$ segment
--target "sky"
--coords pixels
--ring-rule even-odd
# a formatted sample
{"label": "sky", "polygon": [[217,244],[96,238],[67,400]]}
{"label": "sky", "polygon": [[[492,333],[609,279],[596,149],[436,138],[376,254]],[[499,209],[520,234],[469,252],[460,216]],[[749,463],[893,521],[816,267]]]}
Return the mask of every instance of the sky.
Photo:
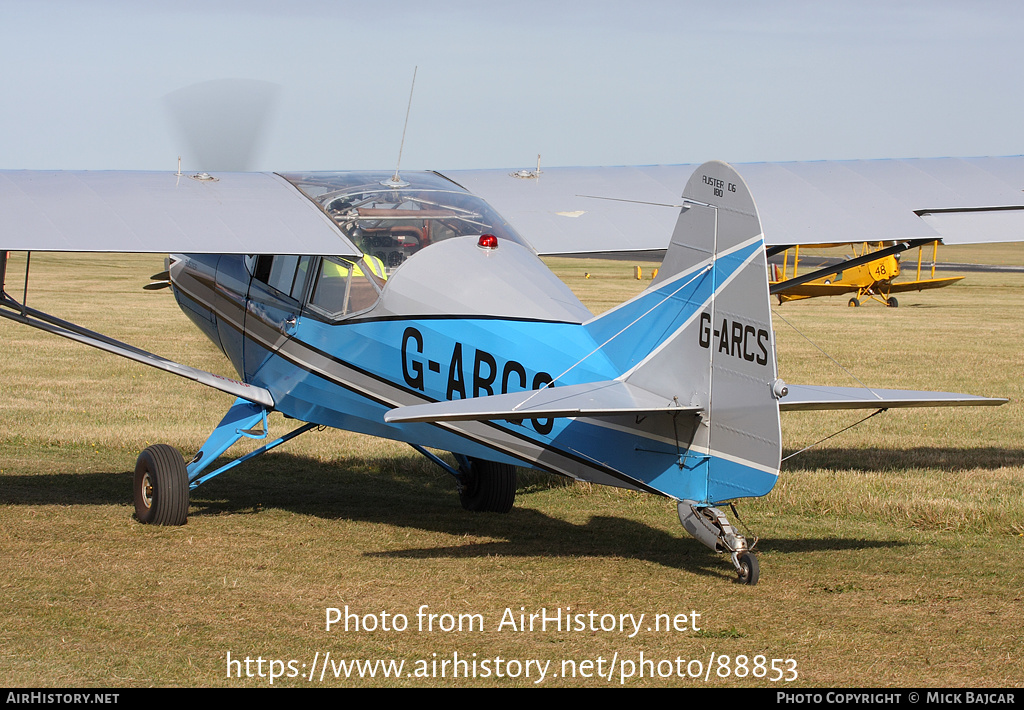
{"label": "sky", "polygon": [[[272,83],[275,99],[263,117],[264,133],[246,164],[256,170],[394,169],[415,69],[416,78],[402,160],[403,169],[515,168],[563,165],[672,164],[718,159],[734,162],[1022,154],[1024,2],[769,2],[542,1],[422,0],[277,2],[273,1],[0,1],[0,169],[174,169],[181,154],[186,170],[205,167],[175,121],[167,96],[197,83],[230,78]],[[231,109],[216,105],[191,110],[214,135],[241,133],[252,111],[229,123],[217,122]]]}

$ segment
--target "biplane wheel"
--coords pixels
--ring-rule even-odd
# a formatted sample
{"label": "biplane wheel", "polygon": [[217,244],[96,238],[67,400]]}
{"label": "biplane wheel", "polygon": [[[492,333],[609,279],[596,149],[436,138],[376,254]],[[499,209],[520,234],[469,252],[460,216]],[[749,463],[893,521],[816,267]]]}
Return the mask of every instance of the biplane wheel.
{"label": "biplane wheel", "polygon": [[473,458],[469,458],[469,468],[462,470],[459,493],[461,505],[467,510],[478,512],[490,512],[507,513],[512,509],[515,499],[517,484],[516,466]]}
{"label": "biplane wheel", "polygon": [[896,298],[894,297],[889,297],[886,302],[888,307],[895,308],[899,307],[898,306],[898,302]]}
{"label": "biplane wheel", "polygon": [[759,565],[756,557],[753,552],[748,551],[739,555],[738,560],[740,567],[738,571],[738,581],[743,584],[751,585],[752,586],[757,584],[759,577]]}
{"label": "biplane wheel", "polygon": [[159,525],[182,525],[186,523],[189,503],[189,490],[188,475],[182,456],[174,447],[158,443],[143,450],[138,457],[135,470],[133,487],[136,516],[141,523]]}
{"label": "biplane wheel", "polygon": [[850,307],[856,307],[860,306],[860,301],[856,298],[851,298],[848,303],[849,308]]}

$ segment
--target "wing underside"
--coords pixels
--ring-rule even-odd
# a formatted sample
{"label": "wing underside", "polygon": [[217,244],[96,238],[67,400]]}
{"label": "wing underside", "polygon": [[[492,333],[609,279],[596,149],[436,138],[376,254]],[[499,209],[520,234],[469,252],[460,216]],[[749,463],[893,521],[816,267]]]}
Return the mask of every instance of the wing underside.
{"label": "wing underside", "polygon": [[[1024,241],[1024,156],[734,164],[755,196],[767,245],[782,245],[942,239],[947,244]],[[531,178],[521,171],[497,170],[447,171],[443,173],[486,199],[544,254],[643,253],[664,249],[678,214],[679,196],[696,165],[669,165],[665,166],[548,168]]]}
{"label": "wing underside", "polygon": [[115,252],[134,253],[265,253],[362,255],[327,215],[280,176],[270,173],[221,173],[207,177],[165,172],[104,171],[0,171],[0,249],[15,251]]}

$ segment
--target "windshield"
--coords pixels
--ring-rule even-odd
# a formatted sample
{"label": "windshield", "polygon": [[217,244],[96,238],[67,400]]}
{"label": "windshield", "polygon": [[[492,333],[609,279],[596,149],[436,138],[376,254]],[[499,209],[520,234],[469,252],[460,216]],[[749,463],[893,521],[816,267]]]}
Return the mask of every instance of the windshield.
{"label": "windshield", "polygon": [[400,186],[392,186],[390,174],[359,172],[309,173],[290,173],[281,175],[324,210],[358,248],[382,261],[389,270],[394,269],[414,253],[432,244],[452,237],[490,234],[530,247],[487,203],[436,173],[407,173],[402,175]]}

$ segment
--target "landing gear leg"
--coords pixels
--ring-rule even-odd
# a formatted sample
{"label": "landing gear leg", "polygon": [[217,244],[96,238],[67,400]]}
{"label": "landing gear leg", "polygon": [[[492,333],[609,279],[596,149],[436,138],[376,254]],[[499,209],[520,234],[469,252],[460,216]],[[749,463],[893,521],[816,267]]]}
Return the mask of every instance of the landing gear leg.
{"label": "landing gear leg", "polygon": [[269,438],[266,407],[238,398],[192,461],[186,465],[179,452],[171,446],[160,444],[147,447],[138,458],[134,478],[134,495],[136,516],[142,523],[162,525],[184,525],[187,520],[190,490],[218,475],[285,442],[316,427],[312,422],[304,424],[281,437],[210,472],[205,471],[211,465],[235,443],[244,437],[263,440]]}
{"label": "landing gear leg", "polygon": [[730,554],[732,563],[738,574],[738,583],[756,585],[759,578],[759,565],[757,559],[745,537],[738,532],[719,509],[692,501],[678,501],[678,514],[683,527],[700,542],[716,552],[726,552]]}

